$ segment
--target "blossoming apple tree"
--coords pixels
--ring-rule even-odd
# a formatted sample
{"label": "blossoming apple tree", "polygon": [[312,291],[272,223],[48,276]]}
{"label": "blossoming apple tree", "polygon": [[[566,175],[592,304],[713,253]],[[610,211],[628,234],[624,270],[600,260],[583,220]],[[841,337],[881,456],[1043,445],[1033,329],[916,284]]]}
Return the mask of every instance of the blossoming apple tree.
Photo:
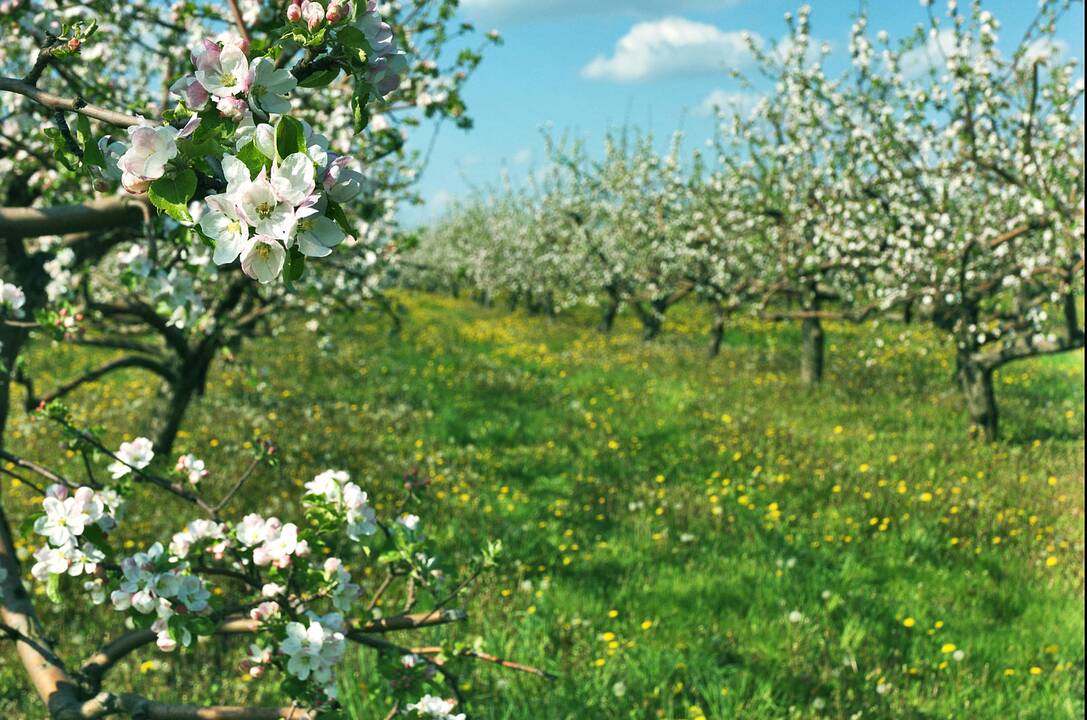
{"label": "blossoming apple tree", "polygon": [[[386,7],[386,23],[368,5],[364,13],[335,2],[317,19],[316,4],[275,13],[254,3],[220,18],[181,4],[161,14],[129,4],[84,47],[77,30],[63,49],[55,42],[38,54],[39,65],[22,80],[7,80],[16,93],[54,79],[77,90],[80,101],[121,102],[111,87],[88,83],[86,78],[107,70],[101,47],[140,35],[132,66],[108,68],[126,76],[125,86],[140,104],[161,94],[151,107],[173,123],[153,128],[133,116],[113,119],[133,137],[131,148],[114,129],[87,150],[91,160],[81,162],[84,121],[76,124],[75,153],[64,138],[72,132],[65,121],[39,139],[29,129],[40,120],[43,105],[13,95],[0,144],[0,162],[11,170],[3,217],[9,236],[8,263],[27,295],[27,314],[34,316],[50,303],[63,340],[120,350],[127,353],[54,388],[37,386],[23,367],[15,375],[27,388],[27,405],[61,397],[114,370],[135,366],[161,377],[169,393],[156,430],[156,445],[167,452],[190,401],[203,391],[209,367],[224,349],[296,312],[323,314],[371,302],[392,309],[380,291],[387,268],[395,262],[395,205],[414,198],[410,187],[421,169],[422,158],[403,149],[408,129],[429,118],[471,127],[459,92],[482,57],[479,50],[464,46],[473,28],[449,21],[455,2],[419,2]],[[17,5],[10,16],[24,31],[4,56],[14,72],[39,50],[40,26],[57,39],[62,17],[87,17],[93,5],[63,12]],[[241,217],[240,188],[226,177],[241,161],[254,173],[248,207],[253,213],[273,184],[285,193],[292,164],[301,171],[293,197],[277,202],[267,218]],[[89,171],[97,189],[107,192],[119,182],[137,193],[51,207],[18,208],[79,199]],[[295,132],[296,158],[274,157],[274,131]],[[248,37],[278,39],[265,56],[243,59]],[[4,346],[10,368],[26,333],[11,328]],[[169,208],[163,194],[177,174],[186,189]],[[337,244],[343,251],[301,275],[306,258],[329,257]],[[201,153],[217,143],[224,154],[203,167]],[[238,86],[222,84],[233,75],[243,78]],[[185,200],[192,177],[201,183]],[[167,209],[151,213],[148,200]],[[269,282],[284,271],[286,283]],[[293,105],[285,124],[277,119]],[[185,42],[196,44],[190,59]],[[499,41],[493,32],[482,43]]]}
{"label": "blossoming apple tree", "polygon": [[[442,48],[472,29],[451,23],[456,0],[391,4],[335,2],[227,3],[223,6],[32,2],[14,0],[0,5],[6,40],[0,47],[0,160],[2,164],[4,279],[0,286],[3,381],[0,385],[0,439],[11,407],[11,382],[21,382],[41,421],[56,427],[85,466],[81,477],[1,448],[5,471],[39,494],[42,509],[15,526],[0,503],[0,632],[11,644],[51,717],[255,718],[336,716],[337,668],[350,642],[376,649],[394,701],[388,717],[464,718],[450,660],[461,655],[545,675],[467,647],[407,649],[383,639],[383,633],[464,620],[464,614],[449,607],[477,574],[493,563],[498,547],[488,547],[462,582],[445,574],[428,550],[424,528],[416,515],[378,518],[365,491],[344,472],[330,469],[307,484],[294,522],[234,508],[243,484],[279,459],[275,447],[261,446],[247,469],[213,499],[200,483],[210,470],[197,456],[166,457],[187,398],[156,444],[142,436],[116,447],[73,420],[59,398],[117,369],[135,366],[163,376],[177,393],[202,386],[213,354],[278,312],[377,286],[382,233],[419,163],[403,152],[403,127],[418,125],[420,115],[470,126],[459,91],[481,56],[464,48],[441,67]],[[232,634],[253,636],[244,667],[253,678],[276,674],[288,707],[180,706],[106,688],[107,674],[120,660],[152,643],[165,653],[195,648],[196,639]],[[76,667],[62,659],[34,609],[17,550],[21,534],[35,547],[30,575],[55,603],[84,598],[121,614],[130,628]],[[38,337],[121,350],[128,354],[39,395],[23,353]],[[164,493],[196,514],[174,537],[126,553],[125,517],[149,499],[145,492]],[[386,581],[364,593],[363,566],[383,571]],[[384,616],[375,608],[399,594],[403,611]]]}
{"label": "blossoming apple tree", "polygon": [[[597,163],[578,145],[552,144],[551,161],[567,171],[556,213],[522,213],[522,222],[552,223],[540,236],[552,238],[529,252],[509,252],[500,245],[528,233],[487,235],[487,256],[515,266],[500,271],[488,262],[478,266],[508,292],[510,278],[531,278],[544,251],[563,256],[545,282],[581,290],[581,303],[606,303],[605,328],[623,303],[631,305],[653,335],[669,303],[691,292],[715,308],[713,352],[719,347],[727,314],[743,311],[764,319],[800,321],[802,329],[801,377],[814,385],[824,376],[824,320],[866,321],[891,317],[930,321],[954,343],[956,374],[976,436],[992,439],[999,433],[993,373],[1017,360],[1083,348],[1084,336],[1078,306],[1083,294],[1083,79],[1077,61],[1061,57],[1054,33],[1070,3],[1044,0],[1020,42],[1007,54],[999,50],[999,21],[976,0],[967,11],[951,0],[942,14],[932,10],[914,32],[895,42],[887,32],[872,33],[865,14],[858,15],[847,45],[850,61],[839,74],[827,72],[833,47],[814,40],[809,6],[787,15],[788,34],[771,48],[750,42],[761,78],[748,79],[752,93],[762,84],[764,99],[752,108],[722,116],[715,139],[716,163],[707,168],[697,156],[685,161],[656,154],[648,143],[610,143]],[[458,256],[469,256],[493,203],[473,205],[473,221],[458,232]],[[415,256],[432,252],[424,243]]]}

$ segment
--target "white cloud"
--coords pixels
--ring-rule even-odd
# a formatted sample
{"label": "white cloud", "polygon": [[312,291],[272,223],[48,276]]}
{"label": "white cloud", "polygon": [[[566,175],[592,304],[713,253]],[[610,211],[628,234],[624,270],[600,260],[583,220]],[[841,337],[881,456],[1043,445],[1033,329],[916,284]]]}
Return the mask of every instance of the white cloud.
{"label": "white cloud", "polygon": [[[676,17],[668,17],[657,21],[637,23],[616,43],[612,57],[598,56],[582,69],[582,75],[587,78],[617,82],[634,82],[682,73],[719,72],[748,65],[753,60],[743,32],[725,32],[715,26]],[[762,41],[756,34],[755,41]]]}
{"label": "white cloud", "polygon": [[426,205],[429,216],[434,217],[438,217],[448,209],[453,199],[452,193],[445,189],[439,189],[428,198]]}
{"label": "white cloud", "polygon": [[736,91],[728,91],[721,89],[715,89],[705,97],[697,109],[698,114],[705,116],[714,115],[718,109],[726,113],[738,113],[748,116],[758,103],[762,96],[750,92]]}
{"label": "white cloud", "polygon": [[1024,65],[1028,66],[1040,60],[1050,64],[1063,62],[1069,55],[1071,51],[1069,44],[1063,40],[1045,37],[1034,40],[1026,47],[1022,61]]}
{"label": "white cloud", "polygon": [[[473,18],[492,20],[517,20],[580,15],[601,15],[621,13],[660,13],[662,3],[658,0],[462,0],[461,9]],[[670,10],[674,12],[723,8],[737,4],[740,0],[673,0],[668,5]]]}
{"label": "white cloud", "polygon": [[956,46],[955,32],[951,29],[944,29],[935,34],[930,33],[925,45],[917,47],[903,54],[900,59],[900,68],[903,75],[908,78],[919,78],[935,68],[939,68],[945,65],[947,56],[952,53]]}
{"label": "white cloud", "polygon": [[532,160],[533,154],[531,148],[522,148],[513,155],[511,159],[512,164],[517,165],[528,165]]}

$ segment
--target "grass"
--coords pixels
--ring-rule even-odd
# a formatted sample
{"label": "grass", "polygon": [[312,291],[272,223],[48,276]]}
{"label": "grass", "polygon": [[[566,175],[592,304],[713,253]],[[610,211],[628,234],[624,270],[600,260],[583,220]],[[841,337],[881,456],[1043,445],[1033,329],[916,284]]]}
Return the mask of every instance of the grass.
{"label": "grass", "polygon": [[[291,516],[300,484],[325,467],[347,468],[375,494],[387,514],[401,504],[403,473],[413,469],[433,479],[422,514],[448,566],[456,567],[490,537],[504,541],[506,561],[465,599],[471,622],[428,632],[427,639],[480,637],[485,650],[560,673],[554,685],[487,665],[458,665],[472,718],[1075,718],[1084,716],[1083,353],[1011,365],[997,378],[1006,440],[993,446],[967,442],[963,403],[952,385],[947,344],[921,327],[828,325],[828,378],[812,391],[798,383],[795,329],[743,320],[731,327],[719,359],[705,358],[705,316],[679,307],[659,342],[643,343],[631,318],[621,318],[612,336],[598,335],[588,314],[546,320],[441,297],[405,294],[410,317],[401,338],[390,337],[379,320],[353,317],[329,324],[333,344],[322,347],[300,326],[245,347],[238,362],[217,366],[208,396],[194,408],[178,446],[207,458],[213,495],[245,461],[242,446],[256,436],[272,438],[285,450],[282,467],[247,486],[241,507]],[[241,644],[171,656],[148,651],[121,666],[113,680],[165,700],[274,700],[274,683],[245,683],[236,669]],[[140,434],[155,391],[146,376],[131,372],[75,398],[76,413]],[[57,630],[62,649],[77,657],[117,630],[116,618],[96,609],[53,609],[41,598],[45,622]],[[0,650],[0,713],[7,718],[41,715],[7,648]],[[137,505],[126,527],[133,544],[178,526],[189,511],[156,501],[155,510]],[[382,718],[388,708],[366,700],[368,653],[350,662],[343,684],[346,701],[359,720]],[[55,436],[31,422],[19,422],[12,444],[44,458],[63,453]],[[45,352],[37,359],[55,372],[89,363],[87,356]]]}

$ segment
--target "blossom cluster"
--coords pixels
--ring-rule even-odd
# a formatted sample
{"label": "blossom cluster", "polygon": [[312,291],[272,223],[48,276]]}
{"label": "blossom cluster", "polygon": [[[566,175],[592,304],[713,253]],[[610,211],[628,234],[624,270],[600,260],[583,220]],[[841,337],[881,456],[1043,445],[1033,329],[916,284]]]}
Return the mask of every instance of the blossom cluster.
{"label": "blossom cluster", "polygon": [[109,597],[113,606],[118,611],[132,610],[139,614],[156,616],[150,627],[156,634],[156,645],[165,652],[173,651],[178,645],[187,646],[192,643],[192,633],[182,624],[171,624],[171,619],[178,615],[186,615],[207,610],[210,593],[201,578],[185,571],[188,565],[172,560],[165,552],[161,543],[155,543],[147,550],[126,558],[121,563],[122,581]]}
{"label": "blossom cluster", "polygon": [[[191,114],[183,128],[145,124],[129,127],[127,143],[103,137],[98,145],[107,165],[102,175],[120,182],[127,191],[138,194],[153,191],[152,183],[181,170],[179,140],[192,136],[206,119],[218,115],[234,123],[233,148],[211,167],[225,185],[224,191],[208,195],[198,211],[198,223],[180,207],[173,216],[197,224],[201,233],[215,245],[213,260],[217,266],[240,262],[243,272],[265,284],[281,276],[291,250],[304,257],[324,257],[349,236],[329,205],[351,201],[365,189],[364,176],[351,158],[328,151],[328,139],[300,121],[284,116],[291,108],[288,96],[297,84],[293,75],[265,56],[248,60],[244,41],[230,39],[222,45],[206,39],[190,54],[195,71],[177,81],[171,88]],[[363,14],[364,33],[380,51],[368,60],[376,86],[399,85],[399,78],[390,67],[398,64],[391,31],[373,11]],[[165,289],[184,291],[177,278],[162,278]],[[171,307],[187,307],[188,298],[181,297]]]}
{"label": "blossom cluster", "polygon": [[303,681],[310,680],[320,685],[326,695],[331,698],[336,698],[335,668],[342,660],[346,651],[345,622],[343,616],[337,613],[332,613],[322,616],[309,612],[308,623],[290,622],[285,627],[285,636],[277,648],[287,659],[287,672]]}
{"label": "blossom cluster", "polygon": [[270,566],[282,569],[289,567],[293,558],[303,558],[309,556],[310,550],[308,542],[298,538],[298,527],[293,523],[283,523],[276,517],[264,518],[258,514],[252,513],[247,515],[235,526],[234,533],[239,543],[246,548],[252,548],[252,562],[259,567]]}
{"label": "blossom cluster", "polygon": [[[112,565],[107,533],[116,527],[121,498],[115,491],[82,487],[71,493],[63,484],[49,487],[41,515],[34,522],[34,531],[48,542],[35,555],[34,577],[55,589],[63,575],[88,576],[83,586],[95,604],[105,603],[154,633],[157,646],[166,653],[191,644],[196,634],[209,632],[212,590],[196,569],[220,563],[231,572],[251,575],[255,591],[248,606],[248,616],[258,623],[259,633],[241,666],[250,677],[260,677],[273,665],[312,689],[319,703],[336,699],[336,666],[344,659],[350,618],[355,616],[362,591],[345,563],[327,542],[331,532],[358,542],[378,529],[377,519],[366,492],[342,470],[326,470],[307,483],[303,504],[307,519],[318,531],[302,530],[295,524],[252,512],[233,524],[206,517],[189,521],[165,546],[160,541]],[[149,440],[140,437],[122,443],[109,470],[117,479],[148,466],[155,456]],[[396,519],[394,536],[409,540],[401,550],[412,564],[428,569],[432,561],[417,550],[419,518],[406,512]],[[407,711],[419,717],[458,719],[450,703],[427,695]],[[174,470],[194,487],[208,473],[204,462],[190,453],[179,456]],[[422,659],[411,655],[402,665],[409,670]],[[96,527],[95,546],[87,537],[90,527]]]}
{"label": "blossom cluster", "polygon": [[108,469],[115,481],[136,470],[141,470],[147,467],[155,456],[152,442],[147,437],[139,437],[131,441],[122,442],[115,456],[115,461],[109,465]]}
{"label": "blossom cluster", "polygon": [[104,534],[116,527],[116,516],[123,504],[121,497],[112,489],[97,490],[84,486],[71,493],[67,485],[53,484],[47,488],[42,504],[42,514],[34,520],[33,531],[48,541],[34,553],[35,563],[31,570],[32,577],[44,582],[52,575],[67,574],[71,576],[93,575],[106,556],[101,548],[84,537],[89,528],[95,527]]}
{"label": "blossom cluster", "polygon": [[343,513],[347,526],[347,536],[356,542],[364,536],[372,535],[377,531],[376,514],[369,504],[368,495],[355,483],[351,481],[348,472],[337,470],[328,470],[315,477],[313,481],[306,483],[307,496],[304,501],[322,500]]}
{"label": "blossom cluster", "polygon": [[272,60],[263,56],[249,60],[246,55],[247,46],[244,40],[235,38],[222,45],[206,39],[191,52],[191,59],[195,72],[181,78],[171,86],[171,92],[184,101],[189,110],[198,112],[212,105],[224,116],[239,120],[250,113],[284,113],[290,110],[288,95],[298,84],[289,70],[277,68]]}

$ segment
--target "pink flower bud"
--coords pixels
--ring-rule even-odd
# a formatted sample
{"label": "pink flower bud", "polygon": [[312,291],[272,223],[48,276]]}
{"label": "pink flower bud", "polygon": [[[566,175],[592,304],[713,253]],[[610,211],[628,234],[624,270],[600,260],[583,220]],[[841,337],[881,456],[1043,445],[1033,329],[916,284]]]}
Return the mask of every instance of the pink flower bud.
{"label": "pink flower bud", "polygon": [[67,46],[69,50],[74,52],[79,50],[81,46],[81,41],[77,38],[73,37],[68,41]]}
{"label": "pink flower bud", "polygon": [[302,4],[302,16],[306,22],[308,28],[312,31],[316,30],[324,21],[325,11],[323,6],[318,2],[309,1]]}
{"label": "pink flower bud", "polygon": [[287,21],[294,23],[300,20],[302,16],[302,12],[300,6],[297,4],[292,4],[288,6],[286,13]]}
{"label": "pink flower bud", "polygon": [[333,3],[328,6],[325,17],[330,24],[338,23],[346,17],[346,12],[343,6],[339,4]]}

